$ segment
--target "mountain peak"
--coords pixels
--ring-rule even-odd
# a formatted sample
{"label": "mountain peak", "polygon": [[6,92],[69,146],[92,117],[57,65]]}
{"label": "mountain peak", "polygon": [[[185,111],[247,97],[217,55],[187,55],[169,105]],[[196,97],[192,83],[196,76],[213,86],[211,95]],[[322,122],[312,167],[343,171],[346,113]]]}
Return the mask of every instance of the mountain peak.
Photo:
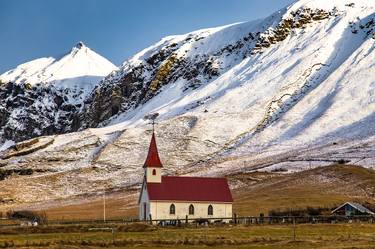
{"label": "mountain peak", "polygon": [[74,57],[79,51],[85,51],[89,48],[81,41],[77,42],[79,43],[76,43],[71,50],[70,55],[71,53]]}
{"label": "mountain peak", "polygon": [[79,49],[80,49],[84,47],[86,47],[86,45],[81,41],[80,41],[73,47]]}
{"label": "mountain peak", "polygon": [[77,86],[82,87],[82,80],[85,84],[83,85],[93,87],[101,78],[118,68],[105,58],[90,49],[80,40],[70,51],[62,57],[57,59],[51,57],[38,59],[22,64],[15,68],[1,75],[0,74],[0,79],[6,82],[10,82],[19,83],[26,82],[32,85],[39,83],[50,83],[57,84],[63,87],[62,83],[64,82],[64,87],[70,87]]}

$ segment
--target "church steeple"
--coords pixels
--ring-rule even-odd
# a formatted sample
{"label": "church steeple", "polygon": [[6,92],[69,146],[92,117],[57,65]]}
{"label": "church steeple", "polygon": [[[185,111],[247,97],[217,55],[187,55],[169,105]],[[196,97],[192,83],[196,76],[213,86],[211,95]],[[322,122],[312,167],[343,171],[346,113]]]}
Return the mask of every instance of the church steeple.
{"label": "church steeple", "polygon": [[158,152],[155,136],[155,134],[153,131],[147,157],[145,162],[143,166],[143,168],[153,167],[154,168],[161,168],[163,167],[159,157]]}
{"label": "church steeple", "polygon": [[147,157],[143,166],[145,174],[145,179],[147,183],[161,183],[161,170],[163,167],[159,157],[154,131],[153,131]]}

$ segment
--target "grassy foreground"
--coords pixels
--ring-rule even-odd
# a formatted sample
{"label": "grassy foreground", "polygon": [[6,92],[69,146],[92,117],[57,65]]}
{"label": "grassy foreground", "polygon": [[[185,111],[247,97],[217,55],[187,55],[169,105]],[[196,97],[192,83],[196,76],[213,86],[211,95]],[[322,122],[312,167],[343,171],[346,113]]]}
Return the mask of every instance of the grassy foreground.
{"label": "grassy foreground", "polygon": [[0,248],[85,248],[204,248],[208,247],[223,248],[257,248],[261,249],[272,248],[353,248],[375,248],[375,224],[312,224],[296,226],[296,241],[293,240],[293,225],[287,225],[227,226],[215,227],[189,228],[163,228],[139,224],[117,226],[113,237],[112,231],[89,231],[90,227],[80,226],[63,226],[31,228],[0,228]]}

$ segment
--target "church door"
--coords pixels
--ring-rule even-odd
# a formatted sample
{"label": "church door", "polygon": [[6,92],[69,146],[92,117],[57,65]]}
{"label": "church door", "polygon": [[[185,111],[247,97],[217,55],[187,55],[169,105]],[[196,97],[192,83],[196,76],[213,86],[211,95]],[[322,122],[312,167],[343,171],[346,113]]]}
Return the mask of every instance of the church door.
{"label": "church door", "polygon": [[144,216],[144,218],[142,219],[146,220],[147,218],[147,207],[145,201],[143,204]]}

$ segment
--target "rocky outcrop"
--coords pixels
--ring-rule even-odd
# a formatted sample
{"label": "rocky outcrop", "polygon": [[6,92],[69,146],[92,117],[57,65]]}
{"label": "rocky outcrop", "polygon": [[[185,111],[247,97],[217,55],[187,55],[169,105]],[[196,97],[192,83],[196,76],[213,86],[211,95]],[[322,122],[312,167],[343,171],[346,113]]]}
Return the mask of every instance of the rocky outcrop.
{"label": "rocky outcrop", "polygon": [[0,159],[5,160],[13,157],[17,157],[27,155],[39,150],[46,148],[54,142],[54,138],[49,138],[41,139],[35,138],[30,140],[19,143],[7,149],[3,155],[0,154]]}
{"label": "rocky outcrop", "polygon": [[[365,31],[367,36],[371,36],[374,40],[375,38],[375,18],[372,18],[364,24],[359,25],[359,27],[360,29]],[[356,30],[358,29],[353,29]],[[353,24],[354,26],[354,23]]]}
{"label": "rocky outcrop", "polygon": [[7,139],[15,141],[22,141],[34,137],[45,135],[59,134],[77,130],[79,126],[78,119],[78,113],[83,104],[69,101],[71,97],[77,96],[81,95],[80,91],[68,89],[56,89],[54,86],[38,84],[31,87],[28,83],[18,84],[11,82],[8,83],[0,85],[0,134],[2,134],[2,139]]}
{"label": "rocky outcrop", "polygon": [[98,87],[93,91],[91,95],[85,102],[85,107],[80,115],[81,129],[89,127],[96,127],[101,123],[106,121],[117,114],[125,112],[138,106],[145,103],[157,94],[163,86],[173,83],[180,79],[186,80],[186,84],[185,89],[194,89],[200,86],[202,82],[213,78],[219,76],[219,69],[213,66],[213,64],[210,60],[208,55],[199,56],[193,59],[184,56],[180,57],[174,53],[176,45],[171,44],[153,54],[141,64],[136,66],[131,66],[125,73],[120,71],[113,75],[106,77]]}
{"label": "rocky outcrop", "polygon": [[308,24],[326,19],[335,14],[336,10],[329,12],[319,9],[302,8],[294,12],[294,11],[291,12],[289,17],[282,19],[278,25],[274,28],[271,28],[262,34],[260,36],[251,54],[261,53],[263,49],[270,47],[272,45],[285,40],[289,36],[290,36],[293,30],[296,29],[305,28]]}
{"label": "rocky outcrop", "polygon": [[21,141],[26,139],[43,135],[59,134],[77,130],[79,126],[78,114],[83,105],[83,101],[99,81],[103,77],[116,68],[113,64],[87,47],[80,41],[70,52],[57,59],[50,57],[36,59],[22,64],[13,69],[6,72],[0,76],[0,144],[5,140]]}

